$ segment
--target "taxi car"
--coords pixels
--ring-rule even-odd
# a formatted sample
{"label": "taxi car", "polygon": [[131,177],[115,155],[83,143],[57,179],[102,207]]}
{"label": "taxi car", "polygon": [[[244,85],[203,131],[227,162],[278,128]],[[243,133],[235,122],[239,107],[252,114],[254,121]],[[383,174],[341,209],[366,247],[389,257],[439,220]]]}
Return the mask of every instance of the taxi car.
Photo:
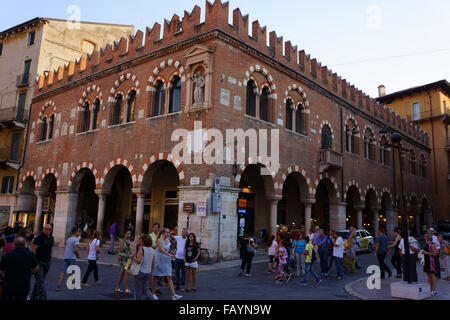
{"label": "taxi car", "polygon": [[[363,251],[371,253],[375,247],[375,241],[373,237],[368,231],[364,230],[356,230],[356,252],[363,252]],[[339,231],[339,233],[344,240],[348,238],[347,237],[349,230],[343,230]]]}

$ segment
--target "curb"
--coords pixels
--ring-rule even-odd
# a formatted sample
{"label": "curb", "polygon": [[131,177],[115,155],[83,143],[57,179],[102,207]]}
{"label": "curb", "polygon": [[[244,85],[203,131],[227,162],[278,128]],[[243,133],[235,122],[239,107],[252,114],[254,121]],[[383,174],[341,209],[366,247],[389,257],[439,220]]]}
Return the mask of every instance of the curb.
{"label": "curb", "polygon": [[345,286],[345,292],[351,296],[352,296],[361,300],[370,300],[357,292],[352,288],[353,286],[354,285],[358,283],[363,281],[367,281],[369,278],[370,277],[367,277],[360,279],[350,283]]}

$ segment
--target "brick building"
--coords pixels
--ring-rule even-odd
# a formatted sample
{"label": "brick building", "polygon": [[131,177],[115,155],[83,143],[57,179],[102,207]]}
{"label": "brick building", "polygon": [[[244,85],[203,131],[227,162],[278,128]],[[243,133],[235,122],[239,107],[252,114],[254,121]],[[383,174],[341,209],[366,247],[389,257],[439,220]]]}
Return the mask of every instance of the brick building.
{"label": "brick building", "polygon": [[[106,48],[39,79],[33,100],[24,169],[21,174],[19,206],[35,203],[38,222],[43,199],[52,185],[56,187],[55,236],[59,243],[66,237],[73,224],[89,216],[97,220],[97,229],[105,234],[112,221],[123,222],[128,215],[136,217],[136,232],[147,232],[153,222],[159,222],[170,228],[189,226],[212,256],[228,259],[238,256],[236,239],[246,229],[257,236],[263,231],[273,233],[281,225],[310,227],[314,225],[342,229],[351,224],[374,231],[379,223],[386,224],[390,233],[398,223],[392,152],[382,144],[391,137],[378,134],[382,128],[403,133],[403,145],[426,159],[423,170],[427,170],[430,157],[429,138],[422,130],[388,110],[325,67],[272,32],[266,45],[267,30],[256,21],[252,25],[252,37],[248,33],[249,19],[237,9],[233,11],[233,25],[228,22],[228,4],[206,2],[206,20],[200,22],[200,8],[196,6],[191,13],[164,22],[162,39],[159,24]],[[258,158],[249,156],[254,143],[247,145],[243,164],[237,162],[242,150],[224,143],[224,156],[229,164],[196,165],[176,159],[171,150],[182,140],[172,141],[172,132],[182,128],[194,139],[186,139],[186,148],[194,151],[195,157],[210,147],[195,143],[200,120],[204,129],[217,129],[225,136],[228,129],[279,130],[279,170],[269,162],[260,145]],[[417,173],[405,176],[406,196],[410,211],[424,216],[430,222],[431,180]],[[55,132],[52,139],[38,139],[45,130]],[[183,206],[188,203],[195,203],[195,212],[189,215]],[[53,113],[56,120],[49,130],[46,121]]]}

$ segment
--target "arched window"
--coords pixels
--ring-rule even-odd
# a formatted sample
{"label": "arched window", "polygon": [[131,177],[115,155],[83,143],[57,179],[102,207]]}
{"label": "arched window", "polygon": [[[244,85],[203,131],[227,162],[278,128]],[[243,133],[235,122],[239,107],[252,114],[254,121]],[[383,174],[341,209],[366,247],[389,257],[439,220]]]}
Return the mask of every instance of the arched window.
{"label": "arched window", "polygon": [[89,131],[90,127],[90,119],[91,115],[89,103],[87,102],[86,102],[83,108],[84,109],[83,112],[82,125],[81,132],[85,132]]}
{"label": "arched window", "polygon": [[98,99],[94,102],[93,109],[93,125],[92,130],[96,130],[98,127],[99,114],[100,108],[100,100]]}
{"label": "arched window", "polygon": [[266,87],[264,87],[261,94],[260,101],[260,118],[261,120],[269,122],[269,95],[270,93],[268,88]]}
{"label": "arched window", "polygon": [[180,104],[181,106],[181,81],[180,77],[176,76],[175,76],[172,82],[172,87],[170,91],[170,98],[169,113],[175,113],[180,111],[181,109]]}
{"label": "arched window", "polygon": [[287,100],[286,105],[286,128],[289,130],[293,130],[293,110],[292,108],[293,104],[291,100]]}
{"label": "arched window", "polygon": [[359,132],[357,128],[353,128],[351,138],[351,152],[354,154],[359,154]]}
{"label": "arched window", "polygon": [[417,160],[415,152],[412,149],[410,152],[409,162],[410,164],[410,173],[413,175],[417,175]]}
{"label": "arched window", "polygon": [[158,81],[156,88],[154,103],[153,116],[159,116],[163,114],[164,104],[164,85],[162,81]]}
{"label": "arched window", "polygon": [[370,140],[365,134],[364,136],[364,156],[366,159],[370,159],[369,152],[370,154]]}
{"label": "arched window", "polygon": [[111,125],[117,125],[122,123],[123,121],[123,97],[120,93],[119,95],[117,95],[115,103],[113,112],[113,116],[112,120]]}
{"label": "arched window", "polygon": [[47,118],[45,117],[41,120],[43,121],[42,125],[40,141],[46,141],[47,139],[47,129],[48,125],[47,122]]}
{"label": "arched window", "polygon": [[331,129],[328,125],[324,125],[322,129],[322,134],[321,132],[322,138],[321,149],[324,150],[331,150],[332,148],[332,136]]}
{"label": "arched window", "polygon": [[53,137],[54,119],[55,115],[53,113],[50,117],[49,122],[49,127],[48,140],[51,140]]}
{"label": "arched window", "polygon": [[253,80],[250,80],[247,84],[247,97],[246,114],[253,117],[256,117],[256,96],[254,90],[255,92],[255,84]]}
{"label": "arched window", "polygon": [[135,120],[135,112],[136,96],[136,92],[137,91],[133,90],[129,93],[127,104],[128,103],[127,113],[127,117],[126,121],[127,123],[132,122]]}
{"label": "arched window", "polygon": [[296,132],[300,134],[306,135],[305,123],[304,118],[304,112],[303,114],[304,109],[303,105],[300,104],[297,109],[296,112],[295,120],[296,126]]}
{"label": "arched window", "polygon": [[352,140],[352,134],[349,127],[350,126],[346,126],[345,130],[346,136],[346,150],[347,152],[351,152],[352,146],[351,148]]}
{"label": "arched window", "polygon": [[420,157],[420,168],[421,176],[424,178],[428,177],[427,176],[427,166],[425,156],[422,154]]}

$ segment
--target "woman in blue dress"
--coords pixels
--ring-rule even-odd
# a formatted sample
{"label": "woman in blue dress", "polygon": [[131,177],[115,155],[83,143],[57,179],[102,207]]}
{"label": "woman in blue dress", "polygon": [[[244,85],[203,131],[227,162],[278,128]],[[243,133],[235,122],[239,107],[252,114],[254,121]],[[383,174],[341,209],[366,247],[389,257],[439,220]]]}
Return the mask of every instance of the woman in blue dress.
{"label": "woman in blue dress", "polygon": [[176,257],[169,252],[171,247],[170,230],[165,227],[160,233],[157,239],[156,249],[155,264],[153,271],[152,280],[152,292],[155,293],[157,289],[156,282],[155,278],[160,277],[166,277],[168,282],[169,288],[172,296],[172,300],[178,300],[182,298],[182,296],[176,294],[175,291],[172,279],[172,267],[171,260]]}

